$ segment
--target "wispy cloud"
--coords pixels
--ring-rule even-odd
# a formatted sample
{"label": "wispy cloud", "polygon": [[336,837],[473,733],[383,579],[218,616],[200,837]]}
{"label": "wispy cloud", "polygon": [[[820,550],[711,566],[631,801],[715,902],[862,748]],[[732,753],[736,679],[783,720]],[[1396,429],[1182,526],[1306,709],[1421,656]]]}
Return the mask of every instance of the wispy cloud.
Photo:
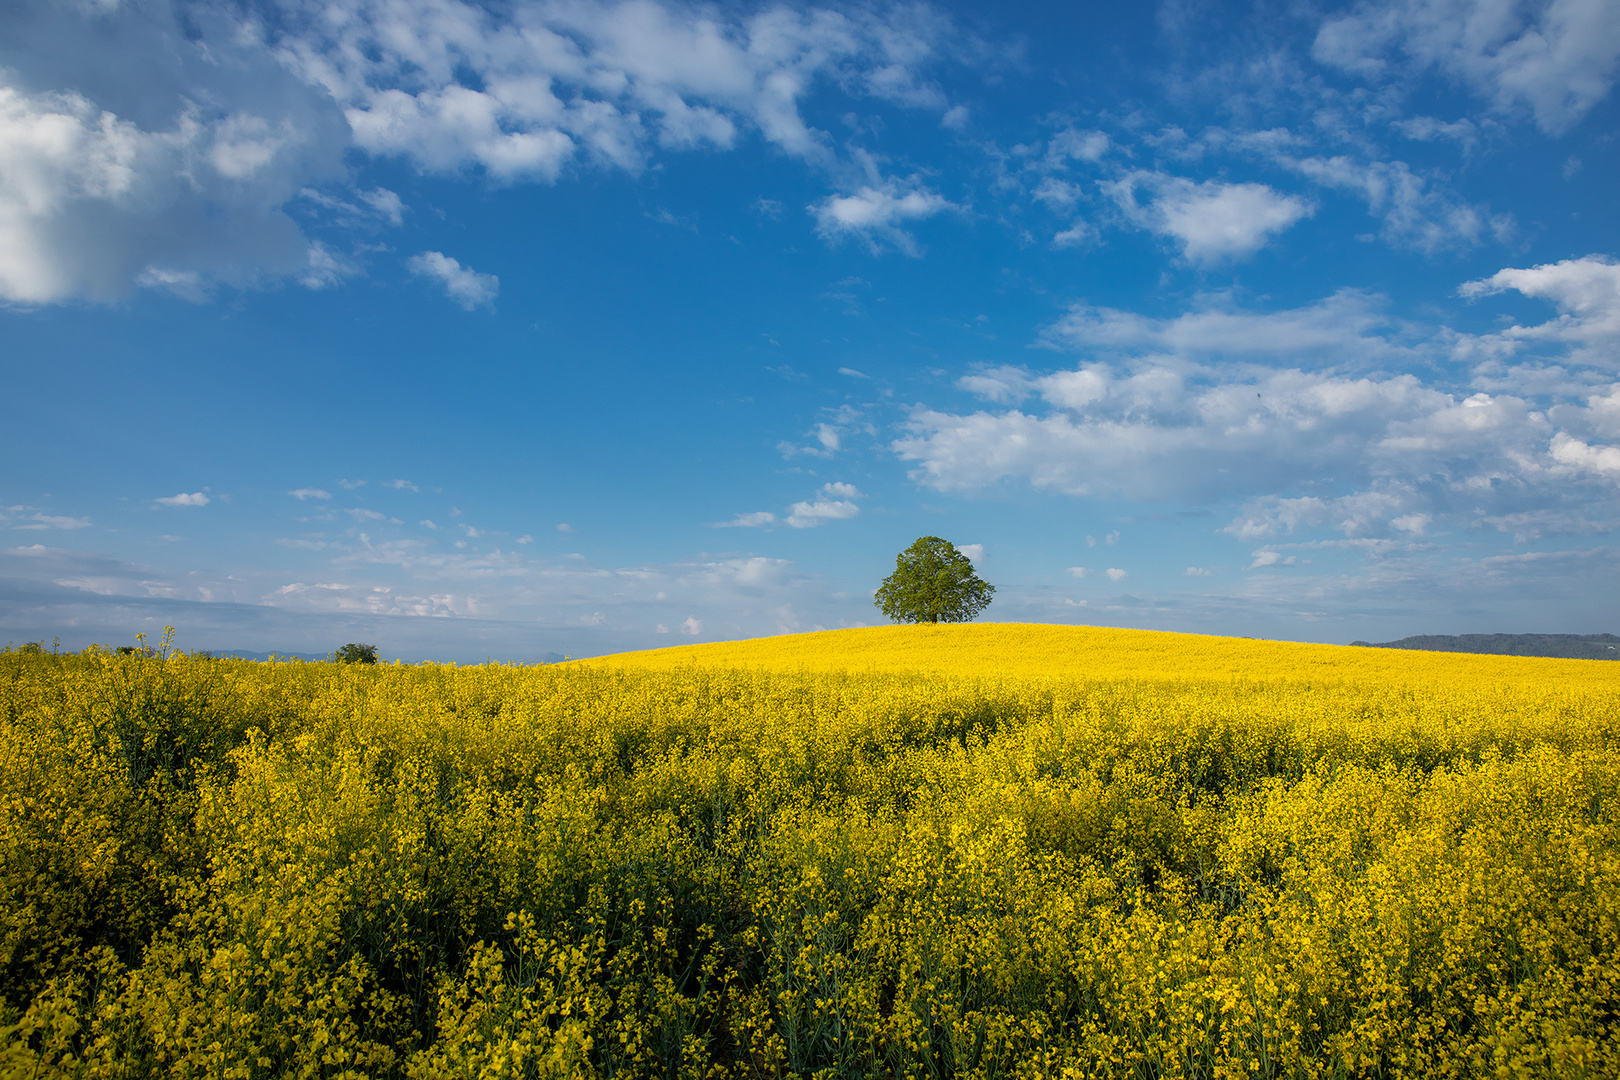
{"label": "wispy cloud", "polygon": [[450,299],[468,312],[482,306],[492,308],[499,291],[498,276],[477,272],[438,251],[426,251],[408,259],[406,265],[412,274],[438,281]]}
{"label": "wispy cloud", "polygon": [[194,492],[192,493],[182,493],[171,496],[157,498],[152,501],[158,506],[174,508],[185,507],[200,507],[208,505],[211,500],[209,495],[204,492]]}
{"label": "wispy cloud", "polygon": [[816,495],[809,499],[793,503],[781,517],[769,511],[742,512],[730,521],[714,523],[713,528],[760,528],[781,524],[794,529],[813,528],[830,521],[845,520],[857,516],[861,510],[855,500],[865,497],[854,485],[843,482],[824,483]]}
{"label": "wispy cloud", "polygon": [[48,514],[32,506],[15,505],[0,508],[0,527],[30,531],[59,530],[75,530],[90,527],[91,518]]}
{"label": "wispy cloud", "polygon": [[1364,0],[1345,14],[1323,23],[1311,51],[1319,61],[1351,71],[1375,83],[1405,80],[1415,69],[1434,68],[1467,84],[1504,112],[1527,106],[1544,132],[1563,134],[1610,92],[1620,68],[1620,25],[1608,0],[1563,0],[1559,2],[1503,5],[1481,0],[1455,0],[1444,4],[1426,0]]}

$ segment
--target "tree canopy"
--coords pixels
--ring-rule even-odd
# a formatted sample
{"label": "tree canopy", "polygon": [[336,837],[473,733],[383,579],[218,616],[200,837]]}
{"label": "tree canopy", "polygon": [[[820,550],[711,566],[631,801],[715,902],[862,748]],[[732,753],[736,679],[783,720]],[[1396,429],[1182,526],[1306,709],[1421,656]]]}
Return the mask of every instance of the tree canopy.
{"label": "tree canopy", "polygon": [[335,657],[339,663],[346,663],[375,664],[379,662],[378,649],[375,645],[356,643],[348,643],[336,650]]}
{"label": "tree canopy", "polygon": [[875,603],[887,617],[897,622],[916,623],[969,622],[991,603],[995,587],[979,578],[971,561],[946,539],[925,535],[897,556],[895,571],[885,579],[875,594]]}

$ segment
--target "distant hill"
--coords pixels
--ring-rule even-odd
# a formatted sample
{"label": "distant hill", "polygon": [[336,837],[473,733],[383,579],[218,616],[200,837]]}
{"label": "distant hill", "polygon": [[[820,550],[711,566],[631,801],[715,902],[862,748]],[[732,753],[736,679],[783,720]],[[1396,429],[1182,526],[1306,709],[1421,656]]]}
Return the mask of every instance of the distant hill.
{"label": "distant hill", "polygon": [[1606,633],[1591,635],[1551,634],[1498,634],[1420,635],[1383,643],[1356,641],[1350,645],[1364,647],[1519,656],[1588,659],[1620,659],[1620,637]]}

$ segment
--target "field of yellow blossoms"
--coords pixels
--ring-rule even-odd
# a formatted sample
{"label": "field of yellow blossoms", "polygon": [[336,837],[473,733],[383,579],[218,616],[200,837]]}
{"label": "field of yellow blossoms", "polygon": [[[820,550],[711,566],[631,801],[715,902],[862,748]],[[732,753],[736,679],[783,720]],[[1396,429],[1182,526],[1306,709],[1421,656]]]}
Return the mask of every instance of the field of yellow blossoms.
{"label": "field of yellow blossoms", "polygon": [[1620,1077],[1620,663],[1405,652],[1081,628],[963,625],[876,628],[674,649],[542,667],[285,663],[15,651],[0,652],[0,1077]]}

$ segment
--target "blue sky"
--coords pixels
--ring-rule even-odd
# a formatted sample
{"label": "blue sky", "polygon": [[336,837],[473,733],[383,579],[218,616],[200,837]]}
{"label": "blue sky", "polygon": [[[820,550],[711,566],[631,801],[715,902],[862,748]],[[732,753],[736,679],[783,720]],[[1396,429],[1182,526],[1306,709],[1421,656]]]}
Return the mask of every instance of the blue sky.
{"label": "blue sky", "polygon": [[999,592],[985,617],[1342,642],[1426,633],[1611,631],[1620,589],[1620,200],[1616,196],[1620,10],[1609,0],[1394,0],[1345,4],[716,5],[436,0],[15,0],[0,15],[0,638],[118,644],[174,624],[182,647],[313,652],[361,639],[404,659],[529,659],[876,623],[871,593],[912,539],[938,534],[965,548]]}

